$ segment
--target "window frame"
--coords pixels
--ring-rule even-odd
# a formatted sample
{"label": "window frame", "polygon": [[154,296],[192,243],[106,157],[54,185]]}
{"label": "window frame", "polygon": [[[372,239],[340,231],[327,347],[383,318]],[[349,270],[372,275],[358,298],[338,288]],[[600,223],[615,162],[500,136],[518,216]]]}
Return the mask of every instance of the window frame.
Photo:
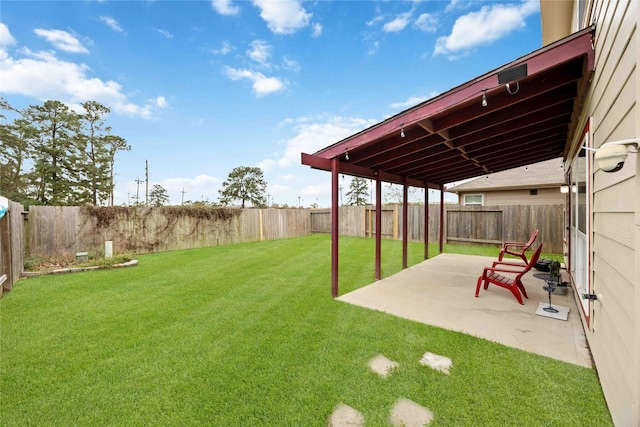
{"label": "window frame", "polygon": [[[484,194],[480,193],[471,193],[467,194],[464,194],[463,199],[463,206],[483,206],[484,204]],[[467,203],[467,197],[480,197],[480,199],[479,203]]]}

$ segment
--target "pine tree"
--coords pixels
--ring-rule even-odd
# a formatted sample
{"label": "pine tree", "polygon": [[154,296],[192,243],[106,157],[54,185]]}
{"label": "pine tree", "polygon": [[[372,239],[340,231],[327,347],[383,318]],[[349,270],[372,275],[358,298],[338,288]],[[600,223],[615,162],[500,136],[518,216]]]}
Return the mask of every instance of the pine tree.
{"label": "pine tree", "polygon": [[163,206],[169,203],[170,199],[168,193],[166,189],[160,185],[154,184],[151,191],[149,195],[149,203],[151,206],[158,207]]}
{"label": "pine tree", "polygon": [[64,104],[58,101],[47,101],[41,106],[30,106],[25,112],[25,118],[30,121],[36,131],[31,142],[34,157],[35,189],[34,197],[39,203],[53,205],[75,205],[78,195],[77,188],[74,184],[74,180],[78,179],[79,163],[83,157],[78,139],[79,127],[79,115]]}
{"label": "pine tree", "polygon": [[365,178],[358,177],[354,177],[351,181],[350,185],[349,190],[346,194],[347,198],[347,204],[353,206],[361,206],[367,204],[367,196],[369,195],[369,191],[367,182]]}

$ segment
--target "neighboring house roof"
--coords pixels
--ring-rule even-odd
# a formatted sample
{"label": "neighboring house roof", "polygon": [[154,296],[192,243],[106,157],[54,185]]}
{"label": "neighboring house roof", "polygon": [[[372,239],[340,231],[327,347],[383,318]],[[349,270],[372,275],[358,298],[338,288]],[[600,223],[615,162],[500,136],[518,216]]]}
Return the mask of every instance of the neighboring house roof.
{"label": "neighboring house roof", "polygon": [[558,158],[529,165],[482,176],[458,185],[446,188],[447,192],[458,193],[474,191],[492,191],[509,189],[558,187],[565,183],[563,163],[563,158]]}

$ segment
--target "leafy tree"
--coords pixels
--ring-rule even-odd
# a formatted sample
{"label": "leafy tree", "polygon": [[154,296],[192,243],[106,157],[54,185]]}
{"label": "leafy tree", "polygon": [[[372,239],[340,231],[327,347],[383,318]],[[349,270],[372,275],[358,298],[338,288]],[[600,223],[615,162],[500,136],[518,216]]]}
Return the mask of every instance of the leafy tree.
{"label": "leafy tree", "polygon": [[64,104],[58,101],[46,101],[43,106],[30,106],[25,112],[25,118],[30,121],[35,130],[32,142],[32,146],[34,157],[34,171],[36,175],[36,187],[35,198],[39,203],[54,205],[76,204],[77,200],[82,197],[77,193],[78,187],[73,184],[79,180],[79,163],[83,156],[79,145],[77,136],[80,130],[79,115]]}
{"label": "leafy tree", "polygon": [[149,201],[150,205],[156,207],[163,206],[169,203],[170,198],[166,189],[160,185],[154,184],[151,191],[149,195]]}
{"label": "leafy tree", "polygon": [[21,116],[12,123],[5,123],[6,117],[4,114],[0,114],[2,121],[0,124],[0,192],[5,196],[15,201],[26,201],[27,185],[28,185],[27,174],[22,171],[30,155],[28,142],[33,136],[35,130],[28,121],[22,117],[22,112],[13,108],[6,100],[0,98],[0,110],[11,111]]}
{"label": "leafy tree", "polygon": [[111,134],[111,128],[106,125],[106,117],[111,110],[95,101],[83,102],[84,113],[80,115],[59,101],[47,101],[41,106],[31,106],[24,110],[16,109],[0,97],[0,110],[19,116],[9,124],[4,114],[0,114],[0,190],[12,199],[27,204],[37,203],[58,205],[87,204],[97,204],[110,199],[113,206],[114,174],[115,155],[118,151],[131,149],[123,138]]}
{"label": "leafy tree", "polygon": [[353,206],[361,206],[367,204],[367,198],[369,194],[368,184],[366,179],[359,177],[354,177],[351,181],[350,185],[349,190],[346,194],[347,198],[347,204]]}
{"label": "leafy tree", "polygon": [[109,108],[94,101],[89,101],[82,104],[85,113],[81,115],[81,132],[78,139],[80,146],[86,157],[81,169],[83,188],[83,201],[96,205],[101,201],[107,201],[111,193],[110,180],[111,172],[108,139],[111,128],[105,124],[105,118],[110,112]]}
{"label": "leafy tree", "polygon": [[235,167],[229,174],[227,179],[223,182],[222,187],[219,191],[221,204],[227,206],[232,202],[237,200],[241,201],[241,206],[244,210],[246,202],[250,202],[253,206],[258,207],[265,206],[266,202],[265,193],[267,185],[263,178],[263,173],[261,169],[257,167]]}

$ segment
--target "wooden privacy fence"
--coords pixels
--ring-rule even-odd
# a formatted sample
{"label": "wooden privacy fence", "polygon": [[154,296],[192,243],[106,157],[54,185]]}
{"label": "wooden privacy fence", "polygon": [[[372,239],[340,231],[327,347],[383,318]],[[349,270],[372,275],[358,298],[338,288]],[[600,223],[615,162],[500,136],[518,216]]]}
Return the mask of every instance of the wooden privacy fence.
{"label": "wooden privacy fence", "polygon": [[112,241],[113,254],[126,253],[143,253],[183,249],[303,236],[310,234],[310,212],[304,209],[219,209],[184,207],[69,207],[31,206],[28,218],[28,253],[34,257],[74,258],[79,251],[95,255],[102,255],[105,241]]}
{"label": "wooden privacy fence", "polygon": [[[373,237],[376,233],[376,211],[374,207],[366,206],[342,206],[339,211],[340,234],[361,237]],[[381,208],[382,237],[394,239],[401,238],[403,225],[402,205],[388,205]],[[410,205],[408,211],[408,240],[424,241],[424,206],[416,205]],[[311,211],[311,233],[329,233],[331,229],[331,209],[316,209]],[[438,226],[440,217],[439,206],[430,206],[429,213],[429,241],[436,241],[439,236]]]}
{"label": "wooden privacy fence", "polygon": [[[544,252],[563,253],[564,249],[563,237],[564,211],[563,204],[548,205],[463,206],[455,205],[445,205],[445,225],[444,236],[446,243],[498,245],[506,241],[527,241],[534,230],[539,229],[539,236],[536,244],[544,243]],[[355,207],[341,207],[339,212],[340,234],[367,237],[375,236],[375,208],[357,206]],[[401,238],[403,217],[401,205],[393,205],[382,208],[382,237],[397,239]],[[424,241],[424,206],[410,205],[408,209],[408,239],[414,241]],[[329,209],[311,210],[311,231],[315,233],[328,233],[331,229],[331,217]],[[439,238],[439,224],[440,210],[439,205],[431,205],[429,209],[429,241],[436,243]]]}
{"label": "wooden privacy fence", "polygon": [[534,247],[542,243],[544,252],[558,253],[562,254],[564,250],[564,206],[559,204],[551,205],[513,205],[491,206],[446,206],[446,229],[445,235],[449,243],[500,244],[505,241],[518,242],[527,242],[536,228],[540,231]]}
{"label": "wooden privacy fence", "polygon": [[[220,209],[173,207],[145,208],[110,207],[71,207],[31,206],[28,215],[24,215],[22,205],[10,201],[8,212],[0,221],[0,289],[9,291],[22,272],[25,256],[37,258],[74,259],[79,251],[99,256],[103,254],[105,241],[112,241],[113,253],[142,253],[183,249],[304,236],[313,233],[328,233],[331,229],[330,209]],[[563,205],[468,207],[445,205],[445,237],[447,243],[499,244],[505,241],[527,241],[534,229],[540,230],[537,244],[543,243],[545,252],[564,253],[564,212]],[[348,207],[340,207],[339,218],[340,234],[362,237],[375,237],[375,208],[360,206]],[[390,205],[381,209],[382,233],[384,238],[401,239],[403,226],[402,205]],[[424,206],[410,205],[407,214],[409,240],[424,241]],[[437,204],[429,207],[429,242],[438,242],[440,209]]]}
{"label": "wooden privacy fence", "polygon": [[21,204],[15,202],[9,201],[8,210],[4,216],[0,219],[0,295],[5,292],[11,290],[13,285],[19,278],[23,270],[24,258],[24,231],[23,208]]}

